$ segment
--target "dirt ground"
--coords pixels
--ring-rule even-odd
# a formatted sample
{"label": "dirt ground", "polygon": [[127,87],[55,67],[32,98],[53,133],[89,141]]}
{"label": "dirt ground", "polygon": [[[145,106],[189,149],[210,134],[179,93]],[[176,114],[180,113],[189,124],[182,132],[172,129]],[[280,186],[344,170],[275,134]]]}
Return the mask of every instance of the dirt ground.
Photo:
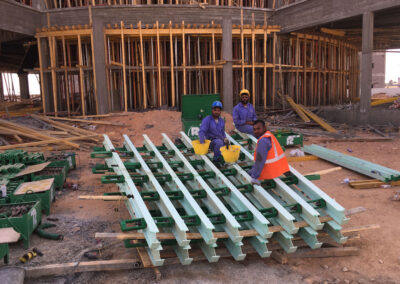
{"label": "dirt ground", "polygon": [[[262,259],[257,256],[248,256],[242,263],[225,258],[214,264],[199,262],[184,267],[180,265],[160,267],[161,280],[156,280],[153,269],[140,269],[129,271],[85,273],[71,275],[30,280],[25,283],[209,283],[396,283],[400,283],[400,225],[400,203],[390,200],[398,188],[356,190],[343,183],[343,179],[367,179],[351,171],[343,169],[339,171],[321,176],[321,180],[315,181],[317,185],[347,209],[361,206],[367,208],[366,212],[352,216],[348,226],[358,226],[372,224],[379,224],[381,229],[362,232],[362,238],[351,244],[360,248],[361,252],[359,256],[318,259],[290,259],[288,265],[280,265],[270,258]],[[44,257],[37,257],[24,265],[18,263],[18,258],[25,253],[21,242],[11,245],[11,263],[21,266],[32,266],[86,260],[82,255],[84,250],[91,247],[95,248],[100,243],[94,239],[95,232],[119,232],[119,220],[130,218],[123,203],[86,200],[78,200],[79,195],[99,195],[104,193],[117,191],[116,185],[101,184],[99,175],[92,174],[91,169],[96,162],[102,162],[90,158],[90,152],[78,152],[77,160],[78,169],[71,172],[67,181],[80,184],[77,191],[68,188],[58,192],[50,217],[58,219],[56,227],[48,231],[64,233],[64,241],[55,241],[40,239],[35,233],[31,239],[31,247],[36,247],[44,253]],[[179,112],[165,110],[134,113],[124,116],[109,117],[105,120],[126,123],[127,127],[101,126],[94,130],[99,133],[111,133],[110,137],[117,147],[122,140],[122,134],[128,134],[136,146],[142,146],[142,134],[147,134],[155,144],[161,145],[161,133],[165,133],[172,139],[178,138],[181,125]],[[399,152],[400,148],[400,138],[388,142],[350,143],[335,142],[326,144],[328,148],[400,170]],[[105,254],[111,259],[131,258],[136,256],[134,249],[125,249],[121,241],[108,241],[102,243],[105,248]],[[295,168],[304,174],[336,166],[320,160],[312,161],[291,163]],[[231,115],[224,113],[228,132],[233,128]],[[304,144],[318,143],[320,138],[307,138]]]}

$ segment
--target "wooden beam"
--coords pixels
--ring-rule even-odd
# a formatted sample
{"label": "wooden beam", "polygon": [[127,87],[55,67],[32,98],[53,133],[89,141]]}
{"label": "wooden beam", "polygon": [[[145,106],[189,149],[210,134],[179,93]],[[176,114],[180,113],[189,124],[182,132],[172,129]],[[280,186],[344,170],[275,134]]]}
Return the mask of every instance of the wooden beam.
{"label": "wooden beam", "polygon": [[186,54],[185,37],[185,28],[184,21],[182,21],[182,54],[183,78],[183,93],[184,95],[187,94],[187,90],[186,73]]}
{"label": "wooden beam", "polygon": [[299,106],[299,105],[295,103],[293,99],[288,96],[286,96],[286,99],[292,108],[299,116],[303,121],[307,122],[311,122],[311,121]]}
{"label": "wooden beam", "polygon": [[[62,139],[55,138],[44,134],[38,131],[36,131],[30,128],[23,126],[19,124],[4,120],[0,119],[0,125],[1,125],[9,130],[13,131],[16,130],[14,134],[26,136],[29,135],[36,137],[35,139],[39,139],[46,140],[53,139],[57,141],[53,143],[60,144],[66,144],[75,148],[79,147],[79,145],[74,143],[69,142]],[[25,132],[28,135],[24,135]],[[12,146],[14,145],[9,145]]]}
{"label": "wooden beam", "polygon": [[335,29],[330,29],[322,27],[321,27],[320,31],[323,33],[324,33],[337,36],[343,37],[347,34],[345,33],[347,32],[339,30]]}
{"label": "wooden beam", "polygon": [[[94,47],[93,32],[93,28],[90,34],[91,43],[92,59],[93,78],[94,86],[95,103],[96,107],[96,114],[100,113],[99,112],[98,91],[97,93],[97,79],[96,74],[95,57]],[[90,16],[90,20],[92,23],[92,20]],[[89,6],[90,7],[90,11],[91,11],[91,7]],[[92,27],[92,24],[91,25]]]}
{"label": "wooden beam", "polygon": [[[213,77],[214,89],[214,93],[218,93],[217,85],[217,81],[216,64],[215,47],[215,33],[213,28],[212,31],[212,49],[213,67]],[[214,21],[212,21],[212,26],[214,26]]]}
{"label": "wooden beam", "polygon": [[172,107],[175,107],[175,87],[174,68],[174,59],[173,44],[172,27],[172,23],[173,22],[169,21],[169,28],[170,34],[169,32],[170,44],[170,59],[171,85],[171,91]]}
{"label": "wooden beam", "polygon": [[[70,116],[70,94],[68,84],[68,75],[67,68],[66,49],[65,36],[63,36],[62,39],[63,58],[63,63],[65,68],[64,71],[64,75],[65,91],[67,102],[67,115]],[[92,43],[93,45],[93,42]]]}
{"label": "wooden beam", "polygon": [[162,84],[161,67],[160,42],[159,27],[159,23],[157,19],[156,24],[156,31],[157,49],[157,68],[158,72],[157,73],[158,77],[157,81],[158,85],[157,89],[159,106],[161,107],[163,105],[162,100],[162,92],[161,88]]}
{"label": "wooden beam", "polygon": [[312,119],[316,122],[323,128],[329,132],[335,133],[338,131],[335,129],[322,119],[312,112],[303,106],[302,105],[298,105],[303,112]]}
{"label": "wooden beam", "polygon": [[255,84],[255,37],[254,30],[255,24],[254,17],[254,13],[252,13],[252,30],[251,39],[252,57],[252,96],[251,96],[254,107],[256,104],[256,96],[255,91],[256,93]]}
{"label": "wooden beam", "polygon": [[[241,44],[241,61],[242,79],[242,89],[245,89],[245,83],[244,58],[244,42],[243,25],[243,9],[241,9],[241,24],[240,28]],[[254,98],[254,94],[252,94],[253,96]]]}
{"label": "wooden beam", "polygon": [[90,272],[97,271],[113,271],[117,270],[130,269],[141,268],[141,263],[139,259],[120,259],[116,260],[107,260],[97,261],[79,262],[75,262],[59,264],[53,264],[42,266],[29,267],[25,267],[25,276],[28,278],[38,278],[48,276],[69,274],[72,273]]}
{"label": "wooden beam", "polygon": [[335,247],[333,248],[321,248],[316,250],[304,249],[300,249],[295,252],[291,254],[288,254],[284,253],[283,256],[290,259],[291,258],[318,258],[339,257],[352,256],[359,255],[360,253],[360,249],[356,247]]}
{"label": "wooden beam", "polygon": [[400,99],[400,96],[396,96],[398,97],[395,97],[383,99],[376,100],[371,103],[371,107],[376,106],[384,104],[391,103],[399,99]]}
{"label": "wooden beam", "polygon": [[316,156],[310,155],[305,155],[307,156],[297,157],[287,157],[288,162],[297,162],[304,161],[316,160],[320,159]]}
{"label": "wooden beam", "polygon": [[123,123],[104,121],[93,120],[79,119],[73,118],[57,117],[53,117],[50,119],[57,120],[68,121],[75,122],[79,122],[93,124],[109,125],[116,126],[125,126],[127,125]]}
{"label": "wooden beam", "polygon": [[342,170],[342,167],[335,167],[333,168],[332,168],[324,170],[317,171],[310,173],[304,174],[307,175],[322,175],[337,171]]}
{"label": "wooden beam", "polygon": [[[136,233],[96,233],[94,238],[107,238],[128,239],[144,239],[145,237],[143,233],[139,233],[135,232]],[[248,230],[241,230],[240,235],[244,237],[251,237],[260,235],[256,230],[252,229]],[[176,239],[172,233],[157,233],[157,239],[161,240],[170,239]],[[201,233],[187,233],[187,239],[202,239]],[[214,232],[213,234],[215,238],[230,238],[226,232]],[[284,231],[284,228],[280,226],[270,226],[269,231],[274,233]],[[296,227],[301,228],[309,226],[308,222],[302,221],[294,223]],[[323,216],[325,217],[320,217],[320,221],[323,223],[334,219],[328,216]]]}
{"label": "wooden beam", "polygon": [[[65,130],[73,134],[78,135],[93,135],[97,134],[97,133],[87,130],[78,127],[74,127],[67,124],[56,121],[53,120],[46,116],[31,114],[31,117],[41,120],[50,124],[54,126],[56,128],[65,131]],[[96,140],[95,140],[96,142],[98,141]]]}
{"label": "wooden beam", "polygon": [[126,113],[128,109],[127,95],[127,91],[126,72],[126,64],[125,49],[124,30],[124,23],[125,22],[121,21],[121,41],[122,59],[123,78],[123,82],[124,100],[124,109]]}
{"label": "wooden beam", "polygon": [[51,66],[52,86],[52,91],[54,107],[55,116],[58,116],[58,99],[57,82],[57,78],[55,70],[56,66],[56,41],[54,35],[53,37],[49,37],[50,57]]}
{"label": "wooden beam", "polygon": [[44,89],[44,81],[43,62],[43,56],[41,46],[41,39],[40,37],[36,37],[37,41],[38,52],[39,60],[40,75],[40,79],[41,95],[43,112],[47,113],[46,112],[48,111],[46,107],[46,95]]}
{"label": "wooden beam", "polygon": [[[39,141],[35,142],[30,142],[26,143],[9,145],[5,146],[0,146],[0,150],[4,150],[20,148],[35,146],[45,145],[50,144],[60,144],[64,140],[63,144],[68,144],[65,142],[84,140],[101,136],[101,134],[96,134],[98,135],[83,136],[68,138],[63,138],[62,140],[57,138],[46,140]],[[69,145],[75,148],[79,148],[80,144],[71,143],[67,143],[73,145]]]}
{"label": "wooden beam", "polygon": [[142,79],[143,83],[142,87],[143,93],[143,106],[146,110],[147,106],[146,85],[146,78],[144,62],[143,40],[142,31],[142,24],[140,20],[138,23],[139,34],[140,42],[140,54],[142,69]]}
{"label": "wooden beam", "polygon": [[81,43],[81,36],[82,35],[78,34],[78,52],[79,68],[80,86],[81,97],[81,101],[82,115],[85,116],[86,116],[85,98],[84,93],[84,89],[83,66],[82,48]]}

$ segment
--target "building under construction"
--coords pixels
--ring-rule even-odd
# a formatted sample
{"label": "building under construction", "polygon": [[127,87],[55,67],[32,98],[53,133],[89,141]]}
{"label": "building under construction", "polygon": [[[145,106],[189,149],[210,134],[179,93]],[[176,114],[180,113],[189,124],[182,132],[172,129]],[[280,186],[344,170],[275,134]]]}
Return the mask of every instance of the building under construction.
{"label": "building under construction", "polygon": [[[19,74],[22,99],[29,98],[27,73],[40,74],[41,99],[43,112],[58,115],[79,115],[102,114],[114,111],[130,111],[169,106],[179,108],[181,95],[189,94],[220,93],[227,111],[238,101],[238,93],[241,88],[250,89],[253,104],[260,110],[277,110],[286,108],[285,96],[291,97],[296,103],[306,106],[322,106],[357,103],[357,107],[345,112],[338,118],[335,111],[326,110],[324,114],[331,118],[356,121],[383,119],[381,114],[370,111],[372,76],[372,52],[400,47],[399,29],[400,3],[395,0],[362,0],[353,5],[344,0],[239,0],[186,1],[170,0],[8,0],[0,2],[0,71]],[[386,112],[385,120],[400,121],[397,114]],[[3,89],[0,95],[4,100]]]}

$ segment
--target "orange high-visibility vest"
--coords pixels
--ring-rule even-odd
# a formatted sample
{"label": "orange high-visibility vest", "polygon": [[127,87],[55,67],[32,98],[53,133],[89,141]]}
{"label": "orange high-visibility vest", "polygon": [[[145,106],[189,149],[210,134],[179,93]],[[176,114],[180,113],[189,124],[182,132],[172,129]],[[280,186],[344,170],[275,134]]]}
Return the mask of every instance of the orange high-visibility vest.
{"label": "orange high-visibility vest", "polygon": [[277,139],[271,132],[268,131],[261,136],[257,142],[256,150],[254,153],[254,161],[256,161],[256,155],[257,151],[258,143],[261,139],[266,137],[271,139],[271,148],[268,152],[264,167],[258,179],[260,180],[264,180],[276,178],[280,176],[284,173],[289,171],[289,166],[285,154],[282,149]]}

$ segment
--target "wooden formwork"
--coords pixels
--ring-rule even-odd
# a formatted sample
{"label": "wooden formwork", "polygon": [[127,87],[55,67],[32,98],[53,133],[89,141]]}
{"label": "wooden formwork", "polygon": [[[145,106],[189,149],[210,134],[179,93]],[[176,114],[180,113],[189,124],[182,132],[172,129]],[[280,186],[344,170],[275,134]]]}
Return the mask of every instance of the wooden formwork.
{"label": "wooden formwork", "polygon": [[280,72],[283,81],[281,87],[282,93],[289,95],[299,104],[310,106],[330,105],[347,103],[354,100],[358,95],[358,78],[359,74],[358,63],[358,51],[357,47],[349,43],[345,39],[339,40],[332,37],[298,33],[293,33],[288,36],[281,37],[278,55],[280,60],[282,60],[282,70],[275,70],[275,72]]}
{"label": "wooden formwork", "polygon": [[[223,93],[222,70],[225,62],[222,57],[222,27],[214,22],[207,24],[163,23],[147,24],[125,24],[122,20],[119,24],[107,25],[104,29],[104,42],[105,50],[106,74],[108,98],[110,103],[109,111],[120,110],[125,111],[165,106],[179,107],[180,96],[186,94]],[[252,94],[251,98],[254,105],[265,110],[284,107],[285,102],[278,93],[290,96],[296,103],[308,106],[314,106],[345,103],[352,101],[357,97],[358,83],[358,49],[346,41],[329,36],[294,33],[287,35],[277,35],[280,27],[267,25],[266,16],[263,25],[255,25],[254,18],[249,25],[232,25],[233,103],[239,102],[237,95],[242,88],[248,88]],[[98,112],[96,75],[94,71],[93,34],[91,25],[79,26],[71,26],[42,28],[37,34],[41,79],[47,73],[51,79],[53,92],[49,97],[57,115],[60,111],[68,113],[80,112],[84,115]],[[44,112],[50,111],[46,107],[44,84],[41,84]],[[47,53],[42,49],[47,46],[49,50],[48,57],[44,58]]]}

